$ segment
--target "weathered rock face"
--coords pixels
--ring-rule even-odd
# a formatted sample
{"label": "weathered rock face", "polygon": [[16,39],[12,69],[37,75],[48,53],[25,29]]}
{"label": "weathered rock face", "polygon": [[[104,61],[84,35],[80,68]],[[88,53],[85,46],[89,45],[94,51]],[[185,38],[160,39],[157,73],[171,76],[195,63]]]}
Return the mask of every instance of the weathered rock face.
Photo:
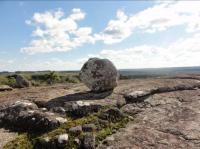
{"label": "weathered rock face", "polygon": [[[148,148],[152,149],[157,148],[173,149],[180,148],[178,149],[190,148],[195,149],[200,148],[200,108],[199,95],[200,97],[200,90],[199,81],[196,80],[197,84],[190,84],[170,86],[154,88],[149,94],[146,89],[142,92],[142,90],[130,93],[125,96],[130,98],[129,102],[119,110],[135,117],[133,121],[127,124],[125,128],[120,130],[103,141],[107,143],[99,145],[98,149],[113,148],[117,149],[124,148]],[[137,98],[142,98],[145,97],[145,99],[138,102]],[[150,94],[150,97],[145,95]]]}
{"label": "weathered rock face", "polygon": [[[80,87],[74,86],[65,90],[58,90],[59,93],[63,91],[65,96],[60,97],[60,93],[55,96],[46,97],[53,92],[52,87],[47,87],[46,93],[41,87],[35,88],[28,88],[24,90],[16,90],[8,92],[2,92],[0,95],[0,100],[4,101],[13,98],[10,102],[23,99],[35,101],[35,98],[41,99],[40,102],[18,101],[8,106],[4,103],[0,105],[0,124],[10,125],[14,127],[28,129],[37,132],[44,128],[55,128],[57,121],[62,122],[66,122],[66,118],[58,117],[57,113],[65,116],[65,113],[73,118],[66,123],[65,127],[58,128],[55,134],[50,133],[46,133],[40,137],[31,139],[35,149],[42,148],[53,148],[57,149],[62,148],[77,148],[100,148],[98,149],[113,148],[117,149],[122,148],[172,148],[200,148],[200,81],[195,79],[183,79],[149,78],[143,79],[120,80],[114,92],[110,91],[100,93],[88,92],[85,86],[80,83]],[[4,133],[0,132],[0,146],[5,139]],[[37,103],[47,102],[48,97],[50,101],[42,106]],[[102,134],[107,136],[107,132],[110,136],[106,138],[102,138]],[[93,114],[89,115],[94,112],[99,112]],[[25,99],[24,95],[28,96]],[[79,90],[82,86],[84,88]],[[58,99],[54,97],[59,96]],[[123,127],[123,129],[117,129]],[[41,92],[43,93],[41,97]],[[81,119],[76,119],[81,117]]]}
{"label": "weathered rock face", "polygon": [[123,118],[124,116],[122,112],[117,108],[111,108],[107,110],[106,111],[101,113],[99,117],[99,118],[103,120],[107,120],[111,122],[117,121]]}
{"label": "weathered rock face", "polygon": [[66,120],[64,118],[54,115],[54,113],[46,112],[42,112],[34,103],[27,101],[18,101],[10,105],[5,106],[5,108],[0,109],[0,126],[11,128],[18,130],[27,131],[45,131],[53,129],[57,127],[62,123],[66,122]]}
{"label": "weathered rock face", "polygon": [[16,78],[17,87],[18,87],[22,88],[31,86],[31,84],[26,78],[21,75],[17,75]]}
{"label": "weathered rock face", "polygon": [[118,75],[119,77],[118,72],[116,68],[111,61],[107,59],[91,58],[83,65],[83,66],[80,73],[80,77],[81,79],[88,88],[95,92],[101,92],[114,89],[117,85]]}

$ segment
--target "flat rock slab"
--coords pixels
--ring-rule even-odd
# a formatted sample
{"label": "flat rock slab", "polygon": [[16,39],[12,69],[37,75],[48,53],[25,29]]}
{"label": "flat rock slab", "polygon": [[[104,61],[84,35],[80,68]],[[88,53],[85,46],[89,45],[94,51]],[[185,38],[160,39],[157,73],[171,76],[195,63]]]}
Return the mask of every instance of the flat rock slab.
{"label": "flat rock slab", "polygon": [[[191,79],[180,79],[158,78],[148,78],[146,79],[138,79],[124,80],[120,80],[118,85],[111,94],[107,94],[103,93],[99,95],[88,92],[88,91],[87,87],[80,83],[81,84],[75,84],[59,85],[40,87],[33,87],[22,89],[15,89],[11,91],[0,92],[0,103],[2,104],[6,102],[13,102],[19,100],[29,100],[35,102],[39,107],[44,105],[48,103],[54,103],[59,100],[62,102],[84,100],[90,101],[94,101],[96,103],[102,104],[104,105],[109,104],[114,105],[112,104],[117,104],[118,102],[122,102],[122,105],[125,101],[123,96],[126,94],[137,91],[148,91],[156,89],[160,87],[173,87],[179,85],[188,85],[188,86],[200,83],[200,81],[199,80]],[[61,103],[56,102],[59,104]]]}
{"label": "flat rock slab", "polygon": [[7,85],[0,85],[0,91],[11,91],[13,88]]}
{"label": "flat rock slab", "polygon": [[[97,106],[117,105],[124,112],[136,117],[135,121],[130,123],[123,129],[110,136],[105,140],[106,144],[100,145],[99,148],[104,148],[109,147],[114,149],[117,148],[182,148],[200,148],[199,144],[200,134],[200,91],[198,86],[200,82],[198,79],[189,77],[185,78],[154,78],[142,79],[120,80],[118,86],[110,93],[107,92],[99,94],[89,92],[87,88],[82,84],[74,84],[60,85],[41,87],[32,87],[24,89],[15,89],[11,91],[0,92],[0,102],[1,104],[0,109],[4,108],[7,103],[12,103],[21,100],[34,102],[39,109],[35,111],[43,112],[41,107],[46,106],[48,110],[55,112],[54,110],[69,112],[71,107],[77,112],[80,108],[84,115],[85,109],[92,109],[88,112],[96,111]],[[145,96],[145,99],[138,103],[131,102],[127,103],[124,98],[125,95],[130,95],[136,99]],[[26,114],[28,110],[23,110],[20,114]],[[5,113],[10,116],[10,111]],[[160,91],[158,92],[154,92],[152,95],[152,91]],[[31,116],[31,110],[29,110]]]}
{"label": "flat rock slab", "polygon": [[9,102],[14,102],[20,100],[28,100],[32,101],[37,102],[42,105],[48,101],[55,98],[63,96],[67,94],[70,94],[75,93],[79,91],[86,90],[86,87],[81,84],[70,84],[65,85],[43,86],[41,87],[33,87],[18,89],[13,89],[12,91],[8,91],[0,92],[0,102],[1,104]]}
{"label": "flat rock slab", "polygon": [[[132,104],[127,105],[121,109],[125,109],[126,106],[132,107],[132,109],[136,109],[140,109],[136,115],[135,121],[131,122],[124,128],[117,132],[117,133],[110,136],[106,139],[104,144],[100,145],[99,148],[109,148],[113,149],[126,148],[142,148],[147,149],[152,148],[161,148],[168,149],[183,148],[181,149],[190,148],[196,149],[200,148],[200,90],[198,89],[196,90],[190,90],[170,92],[168,93],[156,94],[148,98],[142,103]],[[131,113],[131,112],[130,110],[126,111]],[[136,112],[134,110],[132,112]]]}
{"label": "flat rock slab", "polygon": [[14,138],[18,135],[17,134],[13,132],[9,132],[9,131],[2,128],[0,130],[0,148],[1,148],[5,145],[10,141],[14,139],[16,139]]}
{"label": "flat rock slab", "polygon": [[200,81],[195,79],[184,79],[178,78],[178,79],[160,78],[147,78],[145,79],[138,79],[124,80],[120,80],[118,87],[115,88],[114,92],[126,95],[124,94],[130,93],[136,91],[146,91],[157,90],[159,88],[163,88],[163,87],[167,88],[171,88],[172,87],[184,85],[187,86],[191,86],[200,83]]}

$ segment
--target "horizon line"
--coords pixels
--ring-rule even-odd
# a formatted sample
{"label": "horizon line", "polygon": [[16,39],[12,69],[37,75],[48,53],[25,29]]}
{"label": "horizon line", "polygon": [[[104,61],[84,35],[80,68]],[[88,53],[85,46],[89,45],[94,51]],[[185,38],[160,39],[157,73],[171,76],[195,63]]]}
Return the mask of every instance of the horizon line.
{"label": "horizon line", "polygon": [[[200,67],[200,65],[198,66],[183,66],[175,67],[177,66],[173,67],[174,66],[168,67],[157,67],[153,68],[155,67],[151,68],[123,68],[117,69],[117,70],[121,71],[120,70],[124,71],[125,70],[134,70],[149,69],[168,69],[173,68],[171,69],[176,68],[193,68]],[[13,73],[11,72],[15,73],[14,72],[16,73],[17,72],[45,72],[49,71],[62,72],[72,72],[81,71],[79,70],[21,70],[11,71],[3,70],[5,71],[0,71],[0,73],[7,72]]]}

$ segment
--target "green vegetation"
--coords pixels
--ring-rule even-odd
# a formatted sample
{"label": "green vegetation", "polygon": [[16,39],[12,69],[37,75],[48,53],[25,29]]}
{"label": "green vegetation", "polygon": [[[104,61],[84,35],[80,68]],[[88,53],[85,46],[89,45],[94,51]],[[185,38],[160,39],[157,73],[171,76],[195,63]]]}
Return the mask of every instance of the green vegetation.
{"label": "green vegetation", "polygon": [[94,134],[96,138],[96,143],[95,141],[96,146],[101,142],[108,136],[114,133],[119,129],[125,126],[130,120],[127,115],[125,115],[121,118],[113,121],[106,121],[109,122],[105,125],[100,124],[99,120],[99,116],[108,109],[108,107],[100,110],[99,112],[91,114],[88,116],[76,119],[70,118],[72,117],[67,117],[68,121],[68,122],[62,125],[58,128],[49,132],[42,134],[21,134],[14,140],[8,143],[3,149],[32,149],[33,147],[33,142],[43,141],[47,138],[51,141],[55,140],[58,136],[58,135],[66,133],[69,135],[68,145],[65,147],[70,149],[72,148],[76,149],[80,146],[74,141],[75,138],[79,138],[79,140],[83,140],[85,133],[86,132],[83,132],[79,134],[73,134],[68,131],[72,127],[78,126],[91,123],[95,124],[96,128],[96,130],[92,133]]}
{"label": "green vegetation", "polygon": [[59,83],[79,83],[80,81],[78,74],[79,73],[63,73],[52,71],[44,73],[29,74],[30,78],[29,80],[31,81],[33,85],[38,86],[42,84],[45,85]]}
{"label": "green vegetation", "polygon": [[14,77],[12,76],[0,76],[0,85],[8,85],[12,87],[15,87],[16,85],[16,81]]}
{"label": "green vegetation", "polygon": [[96,135],[96,143],[97,145],[102,141],[108,136],[112,134],[118,130],[119,129],[125,127],[126,124],[130,121],[128,117],[126,115],[125,117],[117,122],[113,123],[111,121],[111,124],[110,122],[108,126],[104,128],[99,131],[97,131],[95,137]]}
{"label": "green vegetation", "polygon": [[4,149],[31,149],[33,148],[32,144],[27,135],[28,134],[19,134],[14,140],[6,144],[3,148]]}
{"label": "green vegetation", "polygon": [[68,119],[67,123],[62,125],[58,128],[54,130],[44,134],[38,137],[37,139],[45,138],[47,137],[51,139],[55,139],[56,136],[63,133],[67,133],[65,132],[69,133],[68,129],[69,130],[72,126],[73,127],[86,124],[90,123],[94,123],[97,119],[98,113],[93,113],[95,114],[92,114],[88,116],[76,119],[73,119],[69,117],[67,117],[67,121]]}
{"label": "green vegetation", "polygon": [[17,72],[14,74],[4,74],[0,75],[0,85],[8,85],[12,87],[16,87],[16,82],[15,77],[16,79],[16,74],[20,74],[24,76],[25,78],[31,82],[33,86],[50,85],[58,83],[79,83],[80,81],[79,76],[77,72],[59,72],[51,71],[48,71],[44,72]]}
{"label": "green vegetation", "polygon": [[31,76],[31,80],[36,80],[34,81],[38,80],[46,82],[49,84],[53,84],[59,82],[60,80],[60,76],[58,75],[59,74],[54,71],[51,72],[47,73],[43,75],[33,75]]}

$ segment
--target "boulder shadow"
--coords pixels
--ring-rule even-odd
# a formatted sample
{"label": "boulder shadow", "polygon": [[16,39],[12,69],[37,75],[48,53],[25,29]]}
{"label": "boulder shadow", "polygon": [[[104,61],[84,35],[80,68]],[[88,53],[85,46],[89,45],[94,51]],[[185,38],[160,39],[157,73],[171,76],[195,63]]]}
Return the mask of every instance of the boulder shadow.
{"label": "boulder shadow", "polygon": [[110,91],[100,92],[98,93],[90,91],[82,92],[71,94],[70,94],[63,96],[52,99],[45,104],[44,107],[50,108],[51,107],[57,107],[61,106],[62,107],[67,102],[71,102],[88,100],[99,100],[103,99],[108,96],[112,94],[113,92],[113,90],[108,90]]}

